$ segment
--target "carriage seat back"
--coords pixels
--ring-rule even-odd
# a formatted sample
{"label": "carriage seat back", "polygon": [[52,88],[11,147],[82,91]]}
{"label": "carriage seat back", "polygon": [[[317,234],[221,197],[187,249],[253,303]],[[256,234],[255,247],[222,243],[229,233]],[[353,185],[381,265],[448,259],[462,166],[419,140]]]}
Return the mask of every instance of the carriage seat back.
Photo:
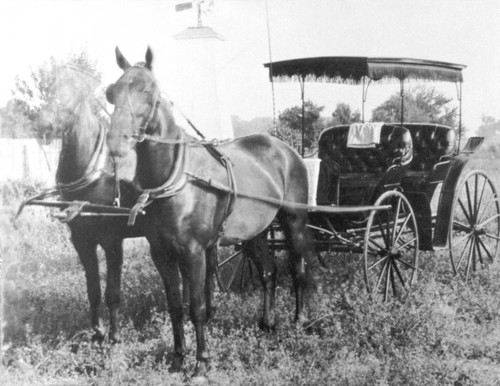
{"label": "carriage seat back", "polygon": [[[399,185],[406,169],[411,162],[413,156],[411,135],[407,129],[395,124],[384,124],[380,130],[380,142],[372,148],[349,148],[347,144],[349,129],[349,125],[336,126],[324,130],[320,135],[318,143],[319,147],[318,156],[321,160],[320,175],[318,183],[318,203],[334,201],[340,205],[369,204],[374,198],[374,194],[378,194],[389,185]],[[333,187],[331,181],[335,181],[336,187]],[[338,178],[330,178],[333,173]],[[336,189],[336,193],[331,190]]]}
{"label": "carriage seat back", "polygon": [[442,161],[448,157],[453,156],[456,150],[456,140],[455,131],[451,128],[446,126],[433,124],[418,124],[406,124],[403,126],[410,131],[413,143],[413,160],[410,166],[410,170],[420,172],[431,171],[438,162]]}
{"label": "carriage seat back", "polygon": [[408,130],[397,125],[392,125],[384,124],[381,129],[380,134],[380,143],[373,148],[351,148],[347,147],[347,141],[349,129],[349,125],[336,126],[325,130],[320,134],[318,155],[321,160],[326,159],[334,161],[338,164],[340,174],[353,173],[363,173],[378,174],[385,173],[388,169],[394,165],[408,165],[412,159],[412,139]]}

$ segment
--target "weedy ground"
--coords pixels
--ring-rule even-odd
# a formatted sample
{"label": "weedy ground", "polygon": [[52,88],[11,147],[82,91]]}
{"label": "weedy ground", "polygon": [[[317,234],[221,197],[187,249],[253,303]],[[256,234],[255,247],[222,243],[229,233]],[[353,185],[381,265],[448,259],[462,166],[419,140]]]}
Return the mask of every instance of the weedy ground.
{"label": "weedy ground", "polygon": [[[278,327],[271,333],[262,332],[258,327],[261,310],[261,294],[258,287],[239,293],[216,293],[217,313],[207,327],[207,339],[211,357],[208,381],[213,385],[500,385],[500,267],[498,261],[473,275],[467,282],[452,275],[447,250],[422,254],[419,280],[406,300],[381,303],[372,301],[366,294],[362,280],[354,280],[362,268],[358,255],[331,255],[329,267],[319,270],[319,290],[310,304],[308,329],[299,328],[293,322],[294,303],[288,275],[280,273],[277,293]],[[2,186],[0,206],[3,313],[1,383],[7,385],[178,385],[189,383],[189,375],[194,371],[194,334],[190,323],[186,322],[188,352],[183,373],[168,373],[173,343],[162,284],[152,264],[146,243],[141,240],[126,240],[122,293],[122,344],[91,348],[84,272],[69,239],[66,226],[51,218],[46,208],[27,208],[19,220],[13,220],[19,201],[42,187],[29,183],[12,183]],[[472,167],[486,169],[499,186],[496,155],[491,153],[473,161]],[[105,263],[101,252],[101,280],[104,286]],[[285,271],[286,262],[280,257],[280,272]]]}

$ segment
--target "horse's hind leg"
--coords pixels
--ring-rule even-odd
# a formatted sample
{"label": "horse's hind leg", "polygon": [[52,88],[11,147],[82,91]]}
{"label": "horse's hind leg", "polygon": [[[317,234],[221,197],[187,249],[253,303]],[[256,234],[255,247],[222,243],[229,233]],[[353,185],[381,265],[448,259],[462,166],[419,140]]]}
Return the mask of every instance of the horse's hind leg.
{"label": "horse's hind leg", "polygon": [[249,254],[257,269],[259,278],[263,287],[264,297],[264,310],[261,322],[261,328],[270,331],[276,326],[275,313],[275,300],[276,278],[276,263],[274,257],[270,252],[267,237],[267,231],[264,231],[253,239],[243,243],[244,248],[244,252]]}
{"label": "horse's hind leg", "polygon": [[87,292],[90,305],[91,325],[94,332],[92,339],[93,342],[100,343],[104,340],[105,333],[102,321],[102,314],[101,291],[99,277],[99,269],[97,255],[96,251],[97,247],[97,243],[81,236],[81,234],[72,232],[72,241],[85,271],[87,286]]}
{"label": "horse's hind leg", "polygon": [[117,240],[105,247],[105,251],[107,264],[107,279],[105,295],[105,299],[110,315],[110,331],[109,338],[112,343],[116,343],[120,342],[119,319],[119,309],[121,301],[121,279],[123,259],[123,249],[122,240]]}
{"label": "horse's hind leg", "polygon": [[305,290],[308,285],[309,274],[308,273],[309,268],[308,265],[312,260],[312,243],[306,227],[306,213],[282,210],[280,213],[281,224],[284,229],[287,242],[289,246],[290,262],[290,266],[296,297],[296,307],[295,320],[299,321],[305,318],[304,311],[304,302]]}

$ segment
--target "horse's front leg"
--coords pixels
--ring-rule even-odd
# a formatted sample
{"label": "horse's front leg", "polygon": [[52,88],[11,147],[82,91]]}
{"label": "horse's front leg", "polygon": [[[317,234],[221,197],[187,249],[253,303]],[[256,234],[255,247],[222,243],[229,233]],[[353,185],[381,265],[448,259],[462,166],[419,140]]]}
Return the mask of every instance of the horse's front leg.
{"label": "horse's front leg", "polygon": [[196,244],[186,249],[185,254],[180,262],[180,267],[183,277],[189,278],[190,306],[190,317],[195,329],[197,349],[196,360],[197,358],[197,365],[194,377],[205,377],[209,358],[205,343],[204,328],[207,314],[206,309],[207,300],[205,291],[206,281],[206,256],[205,249]]}
{"label": "horse's front leg", "polygon": [[185,353],[183,318],[183,307],[180,286],[180,281],[178,261],[178,257],[171,249],[167,250],[162,243],[150,239],[151,256],[164,284],[167,299],[168,309],[173,329],[174,341],[174,356],[170,371],[180,371],[181,369]]}
{"label": "horse's front leg", "polygon": [[276,324],[275,305],[276,275],[277,269],[274,257],[270,252],[267,237],[267,232],[263,232],[251,240],[244,243],[244,252],[249,254],[257,268],[259,278],[263,287],[264,297],[264,310],[261,322],[261,328],[268,331],[273,330]]}
{"label": "horse's front leg", "polygon": [[122,240],[116,240],[108,245],[104,245],[107,263],[107,281],[105,295],[105,300],[109,311],[110,319],[110,331],[109,338],[112,343],[116,343],[120,342],[119,319],[119,309],[121,301],[121,282],[123,259],[123,249]]}
{"label": "horse's front leg", "polygon": [[72,232],[72,241],[76,251],[83,266],[85,273],[87,285],[87,292],[90,305],[91,326],[94,332],[92,338],[93,343],[100,343],[104,340],[105,332],[102,319],[102,312],[101,291],[99,277],[99,269],[97,255],[96,251],[97,247],[97,243],[87,238],[76,232]]}

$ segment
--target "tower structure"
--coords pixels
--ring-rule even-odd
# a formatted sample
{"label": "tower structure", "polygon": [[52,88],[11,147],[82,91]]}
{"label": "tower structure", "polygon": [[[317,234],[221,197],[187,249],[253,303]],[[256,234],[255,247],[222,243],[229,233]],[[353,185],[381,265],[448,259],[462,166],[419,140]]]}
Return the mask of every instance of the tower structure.
{"label": "tower structure", "polygon": [[224,56],[224,37],[216,32],[210,27],[203,25],[201,3],[198,2],[198,11],[197,26],[188,28],[173,36],[176,46],[177,62],[182,64],[176,73],[178,77],[177,81],[180,85],[177,97],[181,103],[186,114],[206,138],[215,138],[220,140],[229,139],[234,137],[231,121],[226,107],[224,87],[225,83],[224,74],[220,71],[221,61]]}

